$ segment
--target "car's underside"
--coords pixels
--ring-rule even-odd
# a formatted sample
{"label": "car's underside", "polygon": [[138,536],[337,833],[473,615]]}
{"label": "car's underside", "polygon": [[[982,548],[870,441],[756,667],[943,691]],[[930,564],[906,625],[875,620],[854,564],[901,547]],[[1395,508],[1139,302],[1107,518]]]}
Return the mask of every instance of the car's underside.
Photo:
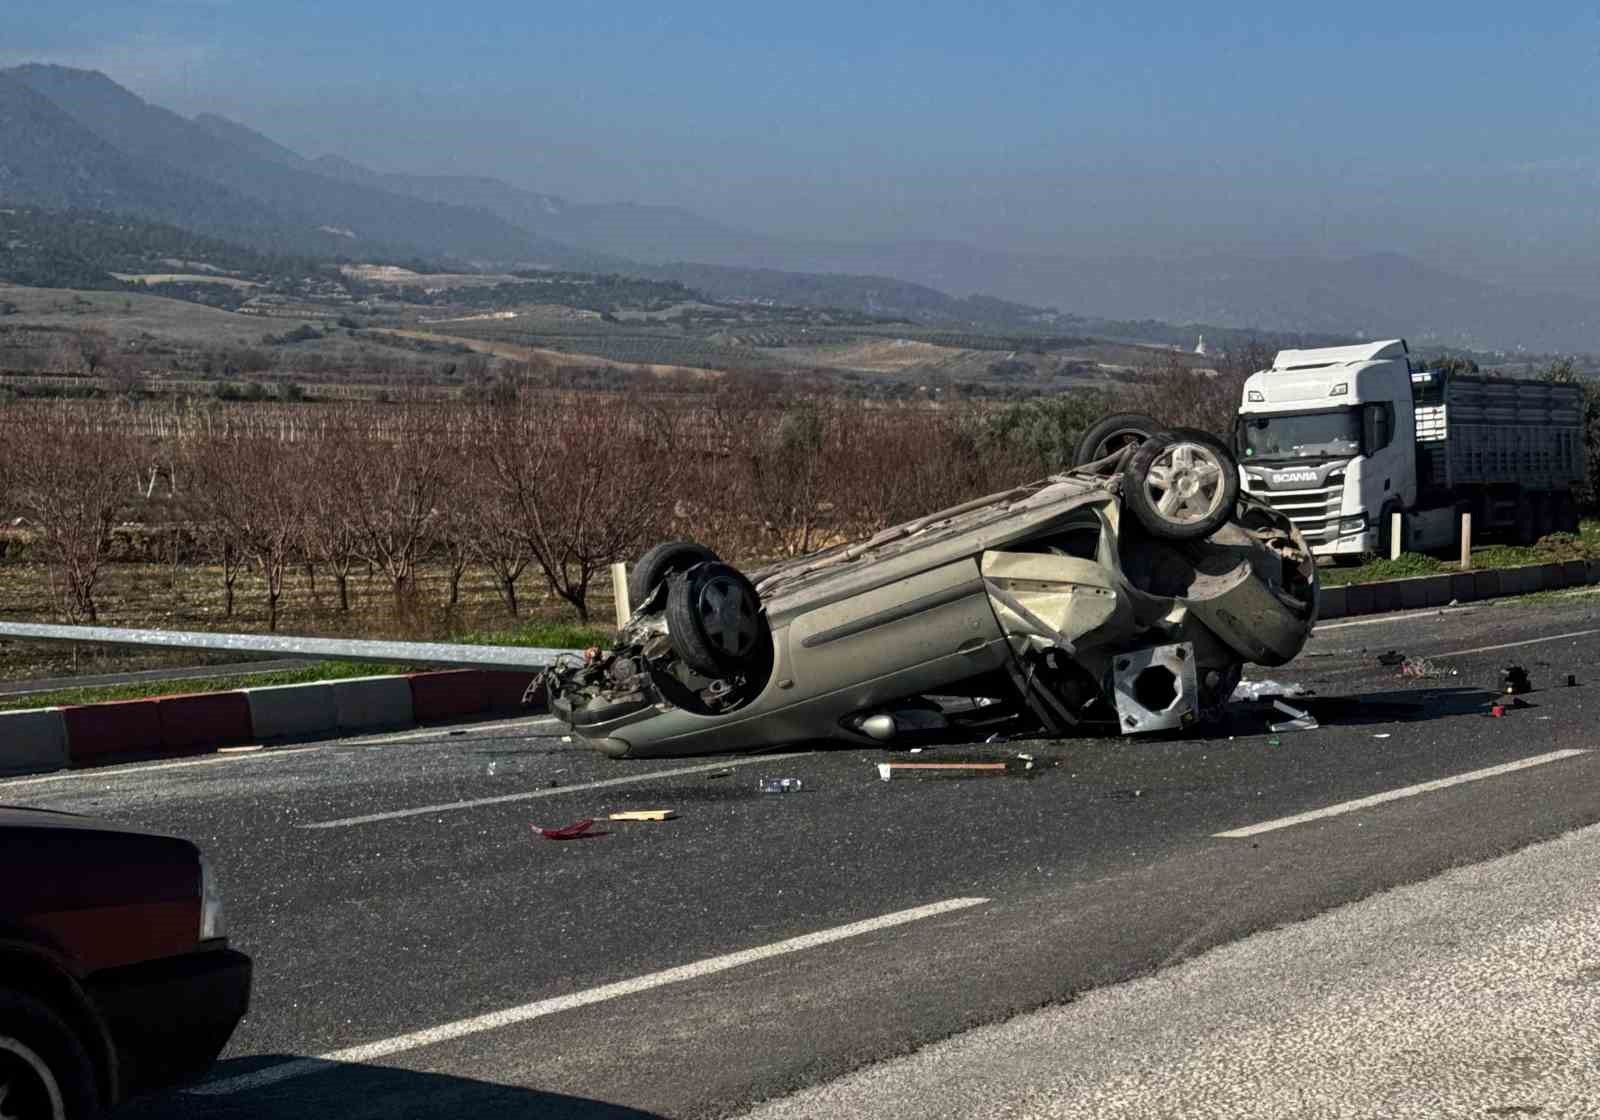
{"label": "car's underside", "polygon": [[594,650],[546,675],[553,709],[582,738],[616,757],[644,757],[764,749],[821,739],[861,744],[962,739],[1001,733],[1149,732],[1185,727],[1216,714],[1230,697],[1245,662],[1279,665],[1296,655],[1315,621],[1316,575],[1309,551],[1287,519],[1227,486],[1227,451],[1188,432],[1125,446],[1081,468],[882,531],[870,539],[771,566],[747,578],[702,547],[677,541],[651,550],[634,568],[635,609],[610,650]]}

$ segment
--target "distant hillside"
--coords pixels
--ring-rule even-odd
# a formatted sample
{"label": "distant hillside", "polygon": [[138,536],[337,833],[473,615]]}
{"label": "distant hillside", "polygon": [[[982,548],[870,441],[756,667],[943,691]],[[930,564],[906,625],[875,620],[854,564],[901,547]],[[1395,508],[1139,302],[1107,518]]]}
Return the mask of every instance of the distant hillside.
{"label": "distant hillside", "polygon": [[761,269],[742,269],[698,264],[676,263],[647,269],[649,275],[687,285],[720,299],[759,301],[798,307],[849,309],[877,316],[894,316],[921,323],[944,322],[974,326],[999,327],[1037,332],[1050,330],[1061,317],[1053,311],[986,297],[956,298],[929,287],[880,276],[821,275]]}
{"label": "distant hillside", "polygon": [[945,240],[853,242],[773,236],[734,228],[682,208],[625,203],[584,203],[479,175],[415,175],[375,171],[333,154],[309,159],[255,130],[210,113],[190,120],[142,100],[101,73],[29,64],[0,72],[0,204],[128,214],[275,252],[361,260],[425,259],[451,270],[546,270],[624,274],[681,282],[728,300],[758,300],[992,329],[1114,333],[1121,324],[1183,346],[1202,330],[1217,341],[1229,332],[1357,337],[1401,335],[1419,344],[1466,346],[1477,350],[1600,351],[1600,295],[1528,292],[1483,278],[1454,275],[1401,255],[1256,258],[1219,254],[1174,258],[1028,253]]}
{"label": "distant hillside", "polygon": [[171,225],[87,210],[56,212],[15,207],[0,212],[0,280],[31,286],[111,291],[127,287],[115,274],[195,272],[225,274],[266,282],[335,270],[313,258],[270,254]]}
{"label": "distant hillside", "polygon": [[[311,233],[331,252],[341,241],[347,254],[405,249],[460,259],[482,257],[530,266],[595,269],[614,264],[597,254],[567,248],[480,211],[425,202],[335,180],[264,157],[263,150],[217,128],[215,119],[201,125],[145,102],[100,73],[55,66],[28,65],[0,72],[10,90],[22,85],[35,96],[29,100],[28,190],[3,197],[43,205],[93,206],[179,221],[194,228],[256,231],[256,236],[290,230],[288,249],[305,249]],[[89,172],[113,164],[113,153],[121,156],[114,181],[121,185],[114,199],[96,198],[73,184],[71,171]],[[193,212],[163,196],[174,177],[185,195],[196,179],[212,189]],[[40,98],[58,111],[40,112]],[[90,148],[84,132],[99,141]]]}

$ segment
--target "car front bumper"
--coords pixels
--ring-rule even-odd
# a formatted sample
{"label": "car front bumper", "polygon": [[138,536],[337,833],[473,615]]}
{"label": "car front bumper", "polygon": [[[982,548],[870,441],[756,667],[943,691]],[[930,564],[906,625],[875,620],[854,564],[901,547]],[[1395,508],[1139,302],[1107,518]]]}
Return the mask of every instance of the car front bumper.
{"label": "car front bumper", "polygon": [[120,1097],[124,1097],[169,1085],[202,1073],[211,1065],[248,1009],[252,972],[251,958],[220,944],[178,956],[104,971],[89,977],[84,985],[103,1018],[118,1053]]}

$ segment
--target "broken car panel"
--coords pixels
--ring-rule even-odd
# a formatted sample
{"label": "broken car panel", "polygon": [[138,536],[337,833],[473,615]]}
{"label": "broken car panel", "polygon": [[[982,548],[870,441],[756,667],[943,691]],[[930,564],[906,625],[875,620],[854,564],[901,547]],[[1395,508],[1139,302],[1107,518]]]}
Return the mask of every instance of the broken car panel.
{"label": "broken car panel", "polygon": [[1247,662],[1279,666],[1297,655],[1315,623],[1316,573],[1307,545],[1286,516],[1238,491],[1238,470],[1227,448],[1205,433],[1179,429],[1131,442],[1118,430],[1118,441],[1079,454],[1107,453],[1073,470],[884,530],[868,539],[777,564],[746,577],[700,546],[678,541],[652,549],[634,570],[638,606],[612,648],[552,669],[547,677],[553,709],[583,739],[614,757],[642,758],[766,749],[823,739],[865,745],[887,741],[962,739],[997,731],[1063,733],[1116,726],[1124,735],[1186,727],[1222,708]]}

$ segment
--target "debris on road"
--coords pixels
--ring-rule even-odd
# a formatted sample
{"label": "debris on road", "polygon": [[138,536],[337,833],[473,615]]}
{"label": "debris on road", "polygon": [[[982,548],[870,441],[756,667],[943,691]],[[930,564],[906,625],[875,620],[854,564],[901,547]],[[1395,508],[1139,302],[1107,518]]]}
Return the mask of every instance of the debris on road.
{"label": "debris on road", "polygon": [[1406,655],[1393,649],[1378,656],[1377,661],[1379,665],[1386,667],[1393,667],[1398,666],[1407,660]]}
{"label": "debris on road", "polygon": [[1526,669],[1522,665],[1511,664],[1501,671],[1502,692],[1506,695],[1518,695],[1531,690],[1531,683]]}
{"label": "debris on road", "polygon": [[1577,683],[1575,674],[1571,674],[1569,673],[1566,678],[1566,687],[1575,687]]}
{"label": "debris on road", "polygon": [[802,780],[798,778],[789,778],[758,778],[758,789],[764,794],[783,794],[802,791]]}
{"label": "debris on road", "polygon": [[1133,800],[1141,798],[1146,791],[1141,788],[1130,788],[1128,789],[1120,789],[1111,791],[1108,796],[1114,800]]}
{"label": "debris on road", "polygon": [[1379,740],[1385,740],[1391,738],[1391,733],[1378,733],[1373,735],[1373,738]]}
{"label": "debris on road", "polygon": [[652,810],[638,810],[610,813],[608,819],[612,821],[653,822],[659,822],[674,819],[676,815],[673,809],[656,809]]}
{"label": "debris on road", "polygon": [[1405,658],[1401,663],[1399,675],[1409,679],[1428,679],[1458,675],[1459,671],[1444,664],[1425,657]]}
{"label": "debris on road", "polygon": [[1274,700],[1273,705],[1276,710],[1291,717],[1291,719],[1270,725],[1270,730],[1274,732],[1314,730],[1320,726],[1317,720],[1307,712],[1293,707],[1280,700]]}
{"label": "debris on road", "polygon": [[1258,701],[1279,696],[1300,696],[1312,694],[1301,684],[1287,684],[1270,679],[1257,681],[1241,680],[1229,698],[1233,701]]}
{"label": "debris on road", "polygon": [[590,833],[596,822],[591,818],[584,818],[567,826],[555,828],[545,828],[537,825],[533,826],[541,835],[550,840],[571,840],[594,836],[604,835],[604,833]]}
{"label": "debris on road", "polygon": [[929,776],[946,776],[950,777],[1015,774],[1025,774],[1036,770],[1037,763],[1033,756],[1024,754],[1011,759],[975,761],[965,760],[900,763],[878,763],[877,769],[880,780],[889,781],[899,772],[940,772]]}
{"label": "debris on road", "polygon": [[732,776],[734,772],[732,768],[725,768],[710,772],[706,776],[706,780],[713,780],[727,778]]}
{"label": "debris on road", "polygon": [[1489,714],[1493,718],[1502,718],[1506,712],[1505,706],[1497,703],[1491,706]]}

